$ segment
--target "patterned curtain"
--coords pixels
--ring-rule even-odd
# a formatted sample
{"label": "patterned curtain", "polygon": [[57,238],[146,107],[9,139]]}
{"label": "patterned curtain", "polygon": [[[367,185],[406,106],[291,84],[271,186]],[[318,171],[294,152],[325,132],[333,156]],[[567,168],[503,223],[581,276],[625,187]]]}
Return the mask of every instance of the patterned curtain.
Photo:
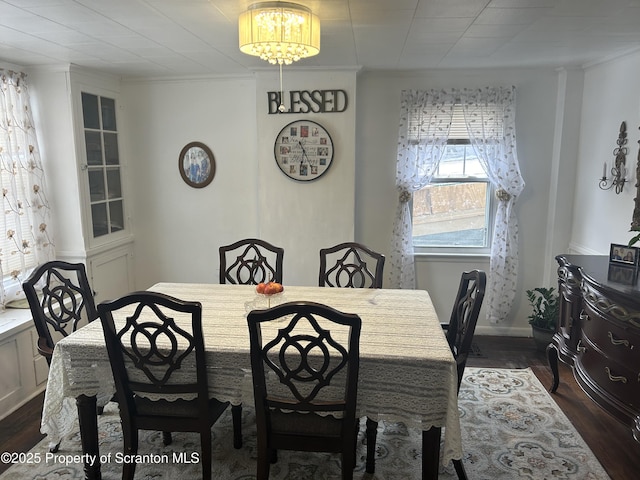
{"label": "patterned curtain", "polygon": [[498,323],[508,317],[516,294],[517,269],[518,265],[518,224],[514,209],[515,201],[523,190],[525,183],[521,175],[516,150],[515,111],[515,87],[508,88],[489,88],[460,91],[460,97],[471,144],[495,190],[498,203],[496,213],[491,247],[490,268],[487,292],[488,318],[491,323]]}
{"label": "patterned curtain", "polygon": [[524,188],[524,181],[521,176],[516,152],[515,117],[515,87],[510,88],[454,89],[447,91],[403,91],[402,99],[397,161],[396,184],[399,194],[399,200],[393,233],[390,266],[392,286],[398,288],[415,288],[415,269],[413,260],[412,229],[410,202],[413,193],[429,183],[439,162],[448,138],[454,105],[462,105],[470,141],[495,190],[498,203],[492,240],[487,294],[488,318],[494,324],[508,317],[516,291],[518,251],[518,226],[514,211],[515,201]]}
{"label": "patterned curtain", "polygon": [[2,308],[22,295],[21,283],[36,265],[54,258],[54,245],[50,236],[50,210],[47,198],[43,170],[33,122],[28,90],[24,74],[0,69],[0,177],[3,197],[0,215],[0,274],[2,278],[0,285],[0,304]]}
{"label": "patterned curtain", "polygon": [[399,199],[394,223],[390,264],[391,285],[396,288],[415,288],[415,273],[410,204],[413,193],[428,185],[444,152],[453,116],[455,97],[446,92],[434,90],[428,91],[403,91],[402,95],[397,158],[396,185]]}

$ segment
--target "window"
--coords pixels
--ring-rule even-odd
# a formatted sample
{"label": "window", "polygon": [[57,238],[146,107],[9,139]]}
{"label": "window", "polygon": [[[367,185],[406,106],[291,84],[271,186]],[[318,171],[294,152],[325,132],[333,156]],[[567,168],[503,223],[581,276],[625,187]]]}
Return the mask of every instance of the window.
{"label": "window", "polygon": [[413,230],[413,245],[417,252],[458,252],[462,249],[470,253],[487,253],[489,249],[492,220],[492,187],[486,174],[470,143],[461,107],[456,106],[448,140],[439,164],[430,184],[414,193],[412,208]]}
{"label": "window", "polygon": [[87,171],[88,175],[92,233],[94,238],[124,230],[124,212],[123,195],[121,179],[121,167],[118,146],[118,137],[116,125],[116,115],[115,100],[109,98],[82,92],[82,102]]}

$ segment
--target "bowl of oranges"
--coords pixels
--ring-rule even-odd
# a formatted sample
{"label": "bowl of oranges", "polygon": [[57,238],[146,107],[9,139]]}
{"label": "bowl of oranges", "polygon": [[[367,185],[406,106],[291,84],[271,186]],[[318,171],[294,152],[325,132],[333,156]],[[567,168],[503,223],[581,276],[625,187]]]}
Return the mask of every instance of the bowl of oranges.
{"label": "bowl of oranges", "polygon": [[255,292],[256,290],[256,299],[253,301],[251,306],[258,309],[271,308],[272,304],[274,306],[277,304],[282,303],[284,288],[281,283],[273,281],[263,282],[256,285]]}
{"label": "bowl of oranges", "polygon": [[270,281],[268,282],[262,282],[256,285],[256,293],[263,295],[271,296],[277,294],[281,293],[285,290],[282,284],[274,281]]}

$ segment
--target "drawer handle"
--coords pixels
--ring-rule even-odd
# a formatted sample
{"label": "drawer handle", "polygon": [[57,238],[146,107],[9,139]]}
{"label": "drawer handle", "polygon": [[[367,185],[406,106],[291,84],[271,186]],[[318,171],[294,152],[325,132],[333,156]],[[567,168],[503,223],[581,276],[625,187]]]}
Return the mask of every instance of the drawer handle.
{"label": "drawer handle", "polygon": [[586,351],[586,347],[582,346],[582,340],[579,340],[577,345],[576,348],[577,352],[580,353],[585,353]]}
{"label": "drawer handle", "polygon": [[610,340],[613,345],[622,345],[627,347],[631,349],[633,349],[633,345],[630,345],[629,341],[625,339],[618,339],[614,338],[613,334],[609,330],[608,335],[608,336]]}
{"label": "drawer handle", "polygon": [[621,382],[625,384],[627,383],[627,378],[623,376],[613,376],[610,371],[609,367],[605,367],[605,371],[606,371],[611,382]]}
{"label": "drawer handle", "polygon": [[584,312],[582,309],[579,316],[580,320],[585,321],[585,320],[589,321],[590,320],[589,315]]}

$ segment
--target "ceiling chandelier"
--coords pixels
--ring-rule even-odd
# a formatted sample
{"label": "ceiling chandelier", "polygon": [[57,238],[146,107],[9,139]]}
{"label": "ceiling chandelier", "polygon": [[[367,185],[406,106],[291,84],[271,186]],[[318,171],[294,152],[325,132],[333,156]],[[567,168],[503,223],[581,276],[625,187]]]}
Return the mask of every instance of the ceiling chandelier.
{"label": "ceiling chandelier", "polygon": [[288,65],[303,58],[317,55],[320,50],[320,22],[318,17],[308,8],[302,5],[286,2],[272,1],[253,4],[239,16],[239,43],[240,51],[246,54],[257,56],[271,64]]}

